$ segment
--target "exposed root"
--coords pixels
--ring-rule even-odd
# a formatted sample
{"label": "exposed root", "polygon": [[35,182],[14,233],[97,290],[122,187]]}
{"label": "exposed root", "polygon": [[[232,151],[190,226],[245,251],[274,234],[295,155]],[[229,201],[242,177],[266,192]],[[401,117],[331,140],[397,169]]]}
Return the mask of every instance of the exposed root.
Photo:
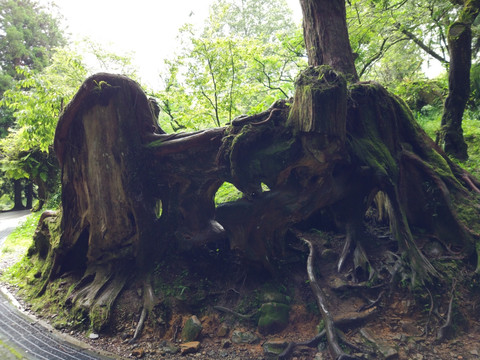
{"label": "exposed root", "polygon": [[258,313],[258,310],[252,313],[247,315],[243,314],[241,314],[230,309],[222,306],[214,306],[213,308],[218,311],[229,313],[243,319],[250,319]]}
{"label": "exposed root", "polygon": [[144,325],[145,321],[155,305],[158,303],[158,300],[154,294],[150,279],[150,275],[146,275],[143,286],[143,298],[144,302],[141,314],[133,337],[129,342],[134,343],[140,336],[143,330]]}
{"label": "exposed root", "polygon": [[343,268],[346,261],[347,257],[351,254],[353,245],[353,236],[352,231],[351,231],[349,226],[347,226],[346,236],[344,245],[340,256],[337,265],[337,272],[341,272]]}
{"label": "exposed root", "polygon": [[445,322],[438,330],[436,340],[434,340],[438,343],[442,342],[447,336],[448,331],[450,328],[452,324],[452,312],[454,297],[454,292],[456,285],[456,279],[453,281],[451,295],[448,308],[447,315]]}
{"label": "exposed root", "polygon": [[325,329],[330,352],[334,359],[358,359],[345,353],[340,346],[337,333],[335,326],[333,315],[329,310],[326,303],[326,295],[317,282],[313,265],[315,251],[311,242],[301,236],[299,232],[295,231],[294,234],[301,240],[306,243],[309,249],[309,253],[307,261],[307,271],[310,282],[310,285],[315,296],[317,304],[325,324]]}
{"label": "exposed root", "polygon": [[293,351],[296,346],[301,346],[316,347],[324,336],[326,335],[326,330],[324,329],[318,334],[313,338],[307,341],[303,342],[290,342],[286,348],[278,357],[279,360],[284,360],[289,358]]}
{"label": "exposed root", "polygon": [[430,298],[430,307],[427,320],[424,331],[424,335],[427,336],[428,336],[428,329],[430,322],[433,309],[434,305],[433,297],[429,289],[427,287],[426,289]]}
{"label": "exposed root", "polygon": [[385,290],[382,290],[375,301],[370,301],[370,304],[365,305],[360,308],[359,308],[358,312],[362,312],[373,308],[377,306],[379,304],[383,297],[385,293]]}

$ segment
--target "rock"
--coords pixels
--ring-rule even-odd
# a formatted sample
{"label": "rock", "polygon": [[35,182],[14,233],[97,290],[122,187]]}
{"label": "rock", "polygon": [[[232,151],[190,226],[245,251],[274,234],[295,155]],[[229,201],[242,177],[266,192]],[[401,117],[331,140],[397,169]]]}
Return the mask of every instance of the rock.
{"label": "rock", "polygon": [[174,344],[170,342],[164,342],[166,343],[162,344],[161,351],[164,354],[175,354],[179,352],[180,350],[181,349]]}
{"label": "rock", "polygon": [[226,339],[224,340],[223,340],[221,344],[222,348],[224,348],[225,349],[230,347],[232,343],[230,340]]}
{"label": "rock", "polygon": [[324,360],[326,359],[324,355],[322,354],[324,353],[318,352],[320,353],[316,353],[313,360]]}
{"label": "rock", "polygon": [[190,342],[197,340],[202,330],[202,326],[200,321],[199,320],[196,316],[191,316],[187,321],[184,326],[182,330],[181,337],[183,341]]}
{"label": "rock", "polygon": [[180,344],[180,351],[182,355],[193,353],[196,353],[200,348],[200,342],[198,341],[191,341],[193,342],[188,342]]}
{"label": "rock", "polygon": [[416,327],[416,326],[414,323],[406,321],[401,321],[401,323],[400,323],[402,331],[409,335],[407,336],[420,336],[422,333],[422,331]]}
{"label": "rock", "polygon": [[475,350],[471,350],[470,353],[470,354],[478,357],[479,355],[479,354],[478,350],[474,349]]}
{"label": "rock", "polygon": [[287,348],[288,344],[289,343],[284,340],[277,339],[273,339],[271,340],[267,340],[262,346],[265,354],[268,355],[278,356],[279,355]]}
{"label": "rock", "polygon": [[232,335],[232,342],[236,344],[253,344],[259,341],[259,339],[255,334],[248,332],[244,332],[237,330],[235,330]]}
{"label": "rock", "polygon": [[218,330],[217,332],[217,336],[219,337],[223,337],[227,336],[230,330],[228,326],[226,324],[222,324]]}
{"label": "rock", "polygon": [[281,331],[286,328],[288,324],[290,307],[284,304],[272,302],[262,305],[259,311],[260,315],[258,322],[258,331],[264,335],[277,333]]}
{"label": "rock", "polygon": [[399,355],[397,351],[393,348],[389,347],[387,344],[380,340],[374,338],[373,333],[372,335],[371,331],[366,328],[361,328],[360,333],[365,339],[374,344],[385,360],[390,360],[397,359]]}
{"label": "rock", "polygon": [[95,340],[99,338],[99,335],[95,333],[90,333],[89,335],[89,339]]}
{"label": "rock", "polygon": [[131,356],[138,358],[141,358],[145,356],[145,352],[144,350],[139,348],[140,349],[134,349],[131,354]]}

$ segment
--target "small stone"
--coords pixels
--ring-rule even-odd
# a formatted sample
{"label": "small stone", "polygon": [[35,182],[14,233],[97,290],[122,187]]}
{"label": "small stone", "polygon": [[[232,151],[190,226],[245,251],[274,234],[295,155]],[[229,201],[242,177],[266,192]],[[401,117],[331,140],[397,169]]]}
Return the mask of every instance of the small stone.
{"label": "small stone", "polygon": [[470,353],[472,355],[479,356],[479,354],[478,350],[474,349],[475,350],[471,350]]}
{"label": "small stone", "polygon": [[271,340],[267,340],[262,346],[266,355],[272,355],[277,356],[280,354],[287,348],[288,344],[289,343],[284,340],[277,339],[273,339]]}
{"label": "small stone", "polygon": [[323,354],[324,353],[318,352],[320,353],[316,353],[314,357],[314,360],[325,360],[325,358]]}
{"label": "small stone", "polygon": [[230,347],[232,343],[230,340],[226,339],[224,340],[223,340],[221,344],[222,348],[224,348],[225,349]]}
{"label": "small stone", "polygon": [[248,332],[243,332],[236,330],[235,330],[232,335],[232,342],[236,344],[243,344],[241,343],[247,344],[251,344],[255,343],[259,341],[259,339],[255,334]]}
{"label": "small stone", "polygon": [[223,337],[227,336],[230,330],[228,326],[226,324],[222,324],[218,330],[217,332],[217,336],[219,337]]}
{"label": "small stone", "polygon": [[99,338],[99,335],[95,333],[90,333],[89,335],[89,339],[95,340]]}
{"label": "small stone", "polygon": [[145,355],[145,351],[143,349],[139,348],[138,349],[134,349],[131,354],[131,356],[138,358],[143,358]]}
{"label": "small stone", "polygon": [[200,348],[200,342],[198,341],[194,341],[190,342],[187,342],[180,345],[180,351],[182,355],[193,353],[196,353]]}
{"label": "small stone", "polygon": [[180,350],[180,348],[169,342],[165,342],[162,346],[161,350],[163,354],[175,354],[179,352]]}

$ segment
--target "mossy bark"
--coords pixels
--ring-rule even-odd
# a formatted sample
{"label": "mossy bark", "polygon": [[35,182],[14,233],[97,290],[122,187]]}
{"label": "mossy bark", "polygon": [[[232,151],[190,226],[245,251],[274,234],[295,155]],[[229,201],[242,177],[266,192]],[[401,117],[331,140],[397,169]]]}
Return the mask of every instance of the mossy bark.
{"label": "mossy bark", "polygon": [[[200,247],[210,242],[226,241],[250,263],[255,263],[275,274],[278,263],[285,255],[286,235],[290,228],[307,220],[314,224],[320,214],[331,213],[350,238],[343,259],[352,252],[363,272],[369,267],[361,237],[364,215],[379,190],[389,198],[391,227],[404,257],[422,281],[438,274],[418,249],[416,230],[420,228],[444,244],[468,255],[475,254],[475,234],[468,229],[462,218],[467,212],[456,214],[456,204],[466,204],[478,190],[478,182],[451,162],[417,125],[405,104],[376,83],[359,83],[349,86],[343,76],[327,66],[310,68],[298,78],[294,104],[278,101],[266,112],[234,121],[231,126],[192,133],[164,134],[157,124],[148,99],[135,82],[123,77],[101,74],[88,79],[60,119],[55,140],[55,147],[62,169],[62,203],[61,226],[46,246],[45,237],[38,236],[30,255],[41,254],[45,264],[41,280],[44,290],[52,279],[73,271],[81,278],[67,298],[73,313],[89,314],[92,328],[102,329],[108,321],[115,300],[125,284],[135,275],[148,287],[153,264],[169,254]],[[216,207],[213,200],[217,189],[226,180],[245,193],[245,198]],[[144,291],[152,295],[145,298],[144,310],[148,312],[155,304],[151,291]],[[270,191],[262,191],[262,184],[266,184]]]}
{"label": "mossy bark", "polygon": [[470,93],[470,75],[472,51],[472,25],[480,11],[480,1],[476,0],[469,0],[464,3],[457,20],[451,24],[448,30],[447,38],[450,58],[448,84],[449,82],[449,92],[444,105],[444,110],[441,123],[442,125],[438,140],[443,147],[446,153],[451,155],[460,160],[466,160],[468,157],[467,146],[463,137],[462,120],[464,112]]}

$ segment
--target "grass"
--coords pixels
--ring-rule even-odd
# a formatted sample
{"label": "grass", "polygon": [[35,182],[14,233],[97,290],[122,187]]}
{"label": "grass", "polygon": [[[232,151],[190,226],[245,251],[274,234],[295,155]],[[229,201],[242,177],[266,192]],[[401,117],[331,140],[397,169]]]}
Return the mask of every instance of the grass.
{"label": "grass", "polygon": [[[469,159],[464,162],[459,162],[457,163],[480,180],[480,111],[473,109],[469,109],[465,112],[462,124],[465,140],[468,146]],[[427,105],[420,111],[414,114],[417,121],[430,137],[435,140],[437,131],[440,129],[441,118],[442,114],[442,107],[435,107]]]}
{"label": "grass", "polygon": [[33,235],[35,231],[38,221],[41,215],[41,212],[30,214],[27,219],[23,224],[18,227],[7,237],[0,253],[0,258],[2,259],[7,256],[20,256],[24,254],[28,249],[32,243]]}

